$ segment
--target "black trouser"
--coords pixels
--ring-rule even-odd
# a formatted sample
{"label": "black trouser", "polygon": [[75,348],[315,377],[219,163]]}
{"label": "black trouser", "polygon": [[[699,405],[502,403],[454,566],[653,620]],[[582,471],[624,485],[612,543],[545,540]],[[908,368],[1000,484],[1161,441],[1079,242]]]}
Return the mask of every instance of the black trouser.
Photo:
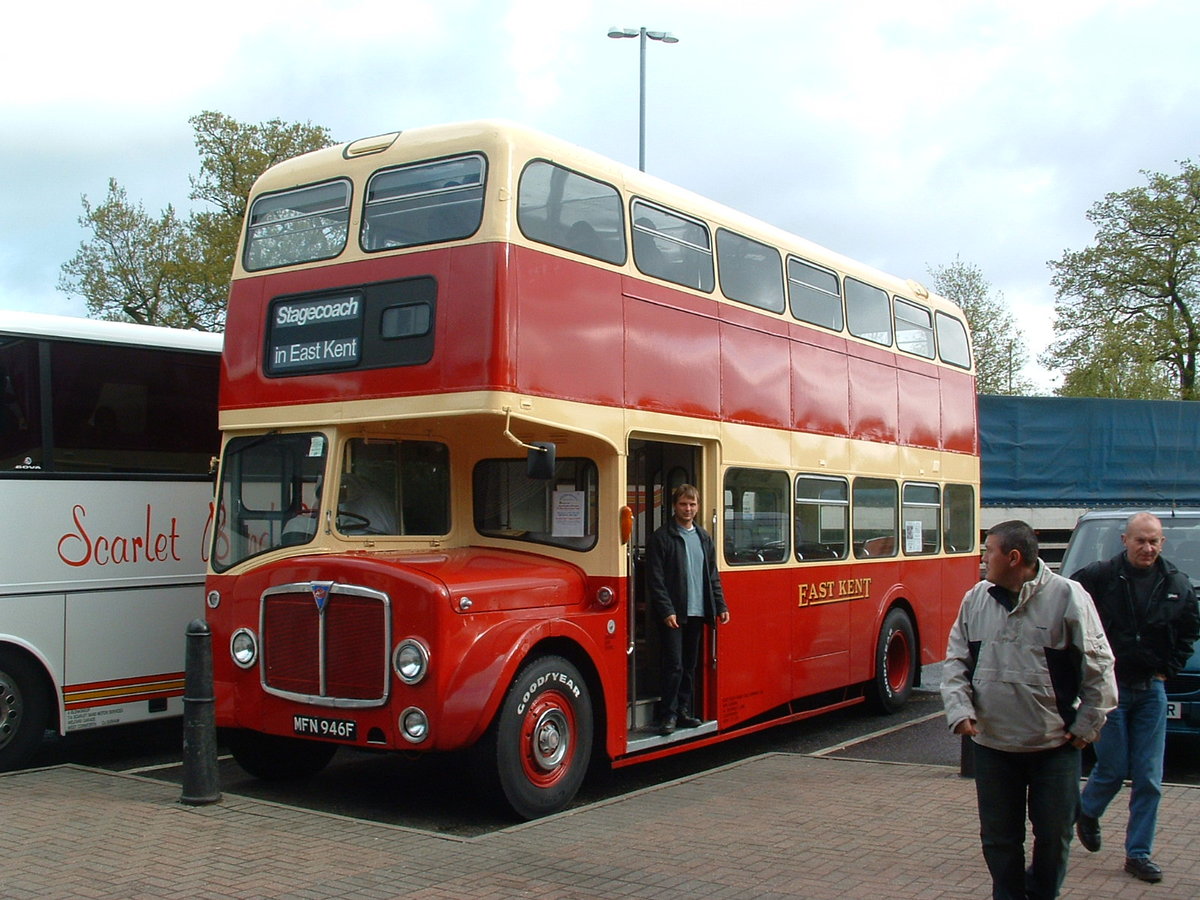
{"label": "black trouser", "polygon": [[694,686],[694,676],[698,660],[704,624],[703,617],[695,616],[684,620],[679,628],[670,628],[660,622],[661,646],[661,689],[662,695],[660,715],[663,719],[673,715],[693,714],[692,706]]}
{"label": "black trouser", "polygon": [[[1080,751],[1068,744],[1056,749],[1030,752],[1003,752],[976,744],[974,748],[976,785],[984,857],[993,879],[993,900],[1050,900],[1057,896],[1067,870],[1070,841],[1079,803]],[[1025,824],[1027,815],[1033,831],[1032,860],[1027,867],[1025,855]]]}

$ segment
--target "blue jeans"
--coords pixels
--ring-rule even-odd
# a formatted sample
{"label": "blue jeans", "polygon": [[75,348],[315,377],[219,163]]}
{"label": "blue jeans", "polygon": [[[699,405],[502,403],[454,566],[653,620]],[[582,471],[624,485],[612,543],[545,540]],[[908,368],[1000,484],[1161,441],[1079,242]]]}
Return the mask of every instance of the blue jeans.
{"label": "blue jeans", "polygon": [[1128,777],[1131,782],[1128,825],[1126,830],[1125,851],[1128,858],[1149,858],[1155,837],[1158,806],[1161,798],[1166,726],[1166,696],[1163,681],[1152,679],[1148,688],[1139,690],[1119,685],[1119,706],[1109,714],[1095,747],[1096,762],[1081,796],[1082,812],[1099,819]]}
{"label": "blue jeans", "polygon": [[[993,881],[993,900],[1052,900],[1058,893],[1067,871],[1070,844],[1078,805],[1078,787],[1081,771],[1080,752],[1069,744],[1053,750],[1026,752],[1005,752],[974,744],[975,774],[983,854]],[[1027,812],[1033,834],[1032,863],[1025,867],[1025,824]]]}

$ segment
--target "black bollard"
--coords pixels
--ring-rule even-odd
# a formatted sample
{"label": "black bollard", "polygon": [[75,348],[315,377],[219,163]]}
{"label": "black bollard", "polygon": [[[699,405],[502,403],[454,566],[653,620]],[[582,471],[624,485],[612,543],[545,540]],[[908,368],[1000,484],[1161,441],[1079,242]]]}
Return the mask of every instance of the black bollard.
{"label": "black bollard", "polygon": [[203,619],[197,618],[190,622],[186,630],[185,688],[183,718],[183,770],[181,802],[190,805],[202,805],[217,802],[221,797],[217,767],[216,735],[210,629]]}
{"label": "black bollard", "polygon": [[961,735],[960,760],[960,776],[966,778],[975,778],[974,765],[973,740],[967,735]]}

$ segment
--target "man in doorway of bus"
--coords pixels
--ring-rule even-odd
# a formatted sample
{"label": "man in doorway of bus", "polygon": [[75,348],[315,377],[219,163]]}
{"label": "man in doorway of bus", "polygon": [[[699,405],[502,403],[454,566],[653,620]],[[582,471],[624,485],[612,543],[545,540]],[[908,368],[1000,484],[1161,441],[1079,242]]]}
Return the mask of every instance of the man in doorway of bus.
{"label": "man in doorway of bus", "polygon": [[[1108,713],[1117,703],[1113,656],[1092,603],[1079,585],[1051,571],[1038,557],[1038,542],[1028,523],[1013,520],[995,525],[987,533],[984,557],[987,578],[967,592],[950,633],[941,689],[948,725],[955,734],[972,737],[982,851],[993,882],[992,900],[1049,900],[1057,896],[1065,875],[1078,803],[1082,748],[1096,739]],[[1025,814],[1033,831],[1032,862],[1025,866]]]}
{"label": "man in doorway of bus", "polygon": [[682,484],[673,491],[673,517],[651,535],[647,549],[646,583],[652,611],[660,625],[661,645],[661,704],[659,712],[659,731],[663,734],[673,733],[677,727],[694,728],[702,723],[693,713],[694,680],[704,625],[726,624],[730,619],[717,569],[714,543],[711,537],[696,521],[699,504],[699,491],[691,484]]}
{"label": "man in doorway of bus", "polygon": [[1151,859],[1163,774],[1167,705],[1164,681],[1178,672],[1189,659],[1200,629],[1200,613],[1190,578],[1161,556],[1164,540],[1160,519],[1144,511],[1128,518],[1122,538],[1124,551],[1111,559],[1093,563],[1070,576],[1085,588],[1093,599],[1116,658],[1119,706],[1111,715],[1095,747],[1096,762],[1082,794],[1076,830],[1081,844],[1091,853],[1101,849],[1100,818],[1128,776],[1131,783],[1128,820],[1125,838],[1125,871],[1146,882],[1161,881],[1163,869]]}

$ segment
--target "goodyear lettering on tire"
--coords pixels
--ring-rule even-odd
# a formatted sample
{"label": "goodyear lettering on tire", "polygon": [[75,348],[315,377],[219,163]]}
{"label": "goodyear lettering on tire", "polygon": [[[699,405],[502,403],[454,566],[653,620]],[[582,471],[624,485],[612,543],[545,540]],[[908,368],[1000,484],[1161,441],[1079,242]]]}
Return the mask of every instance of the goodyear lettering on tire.
{"label": "goodyear lettering on tire", "polygon": [[517,709],[518,715],[523,715],[532,697],[549,682],[554,682],[560,685],[577,699],[580,697],[580,690],[571,678],[562,673],[555,672],[542,675],[532,681],[523,694]]}

